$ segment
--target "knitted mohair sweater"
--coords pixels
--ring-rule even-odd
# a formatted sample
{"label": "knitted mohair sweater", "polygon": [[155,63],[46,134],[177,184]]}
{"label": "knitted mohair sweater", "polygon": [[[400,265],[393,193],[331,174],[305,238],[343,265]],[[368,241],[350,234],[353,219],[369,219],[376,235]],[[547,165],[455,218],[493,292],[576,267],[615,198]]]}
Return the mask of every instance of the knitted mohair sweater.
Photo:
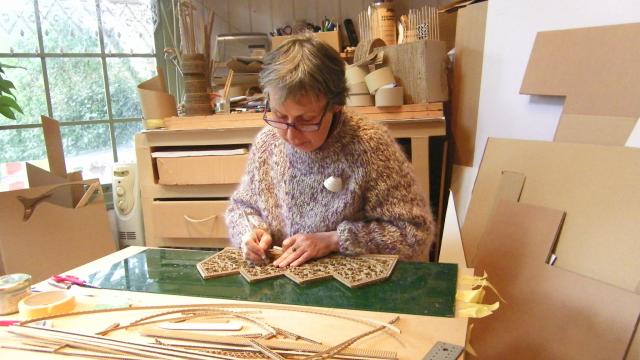
{"label": "knitted mohair sweater", "polygon": [[[297,150],[280,138],[275,129],[267,126],[258,134],[251,149],[246,172],[232,197],[225,215],[231,241],[235,246],[240,247],[242,237],[249,229],[241,212],[246,212],[253,224],[270,232],[275,245],[281,245],[283,240],[295,234],[337,231],[339,239],[339,252],[346,255],[373,254],[396,254],[406,260],[425,260],[434,235],[434,225],[430,210],[424,197],[418,190],[412,167],[385,128],[344,112],[342,118],[320,148],[308,153]],[[343,186],[341,191],[331,193],[322,183],[331,176],[342,178]]]}

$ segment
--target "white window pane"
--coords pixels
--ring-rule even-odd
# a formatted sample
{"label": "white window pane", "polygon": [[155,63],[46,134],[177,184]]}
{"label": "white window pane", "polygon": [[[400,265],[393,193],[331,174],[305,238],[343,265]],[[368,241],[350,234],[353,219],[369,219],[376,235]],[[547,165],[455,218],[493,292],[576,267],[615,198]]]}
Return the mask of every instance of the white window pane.
{"label": "white window pane", "polygon": [[112,105],[112,113],[114,118],[123,118],[142,117],[142,113],[136,88],[138,84],[156,75],[156,62],[155,58],[109,58],[107,61],[107,67]]}
{"label": "white window pane", "polygon": [[108,124],[100,124],[98,125],[84,125],[62,126],[61,130],[66,162],[67,172],[82,170],[84,179],[96,178],[100,178],[102,184],[110,182],[111,165],[113,162],[113,156],[109,128]]}
{"label": "white window pane", "polygon": [[0,53],[34,53],[38,52],[38,45],[34,6],[33,1],[22,0],[20,1],[3,1],[0,7]]}
{"label": "white window pane", "polygon": [[103,0],[101,3],[101,19],[106,53],[126,53],[149,54],[155,53],[154,38],[154,33],[156,17],[152,8],[152,0],[131,0],[127,1],[117,0]]}
{"label": "white window pane", "polygon": [[136,162],[134,138],[135,134],[143,130],[142,121],[137,121],[133,122],[121,123],[115,124],[115,135],[117,146],[118,162],[131,163]]}
{"label": "white window pane", "polygon": [[45,52],[52,53],[95,53],[100,51],[98,36],[98,27],[96,3],[95,0],[39,0],[39,10],[42,28]]}
{"label": "white window pane", "polygon": [[49,58],[47,61],[53,116],[57,120],[63,121],[96,120],[108,118],[101,60],[93,58]]}
{"label": "white window pane", "polygon": [[16,101],[23,111],[23,115],[15,111],[16,120],[8,119],[0,116],[0,125],[31,124],[40,124],[40,115],[47,115],[47,109],[41,62],[39,59],[29,58],[0,58],[0,63],[22,67],[20,68],[3,68],[5,72],[3,78],[12,82],[16,89],[12,89],[12,93],[16,96]]}

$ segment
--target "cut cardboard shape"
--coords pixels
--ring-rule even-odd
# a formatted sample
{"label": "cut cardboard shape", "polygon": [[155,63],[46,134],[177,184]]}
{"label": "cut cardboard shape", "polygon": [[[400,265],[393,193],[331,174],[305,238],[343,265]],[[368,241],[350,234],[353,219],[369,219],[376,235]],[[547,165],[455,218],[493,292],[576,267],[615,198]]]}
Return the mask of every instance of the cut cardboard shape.
{"label": "cut cardboard shape", "polygon": [[[626,133],[627,137],[630,131],[629,127],[640,115],[640,104],[637,100],[640,89],[640,69],[635,65],[640,57],[640,44],[637,40],[640,36],[640,23],[541,32],[537,35],[525,74],[520,93],[534,95],[566,96],[566,100],[555,140],[567,142],[594,142],[600,144],[611,144],[614,139],[609,139],[601,132],[603,127],[609,127],[614,134]],[[625,138],[620,142],[621,136],[617,136],[615,145],[624,145]]]}
{"label": "cut cardboard shape", "polygon": [[177,116],[177,111],[176,102],[174,96],[168,93],[166,89],[162,71],[158,71],[158,75],[141,83],[137,86],[139,98],[143,114],[145,120],[154,119],[162,119],[166,117]]}
{"label": "cut cardboard shape", "polygon": [[470,268],[475,266],[475,250],[480,239],[487,226],[502,176],[503,169],[524,174],[527,180],[520,197],[521,202],[567,210],[567,217],[555,252],[558,257],[556,266],[621,287],[634,292],[640,277],[640,268],[637,263],[640,256],[640,242],[637,235],[640,231],[640,194],[637,190],[640,173],[640,149],[623,147],[490,138],[488,141],[476,180],[466,218],[461,232],[465,253]]}
{"label": "cut cardboard shape", "polygon": [[492,283],[506,301],[492,316],[473,321],[474,327],[471,343],[481,359],[623,359],[628,348],[640,313],[640,296],[604,283],[546,264],[548,258],[562,226],[564,215],[563,211],[507,201],[503,201],[498,204],[480,244],[475,271],[488,273]]}
{"label": "cut cardboard shape", "polygon": [[[77,185],[72,183],[34,187],[27,189],[0,193],[0,201],[3,205],[0,209],[0,254],[3,266],[0,273],[12,273],[17,272],[30,274],[35,282],[40,281],[106,255],[116,250],[112,237],[102,194],[93,197],[83,206],[77,208],[61,206],[48,197],[42,196]],[[32,208],[29,218],[25,220],[25,206],[20,197],[31,200],[41,198]],[[81,182],[86,185],[97,183],[97,179]]]}
{"label": "cut cardboard shape", "polygon": [[[510,201],[519,202],[526,178],[524,174],[510,171],[502,171],[492,205],[488,213],[493,213],[498,204],[505,200]],[[466,259],[474,259],[478,248],[468,245],[466,248],[465,255]],[[468,264],[469,260],[467,260]]]}
{"label": "cut cardboard shape", "polygon": [[54,175],[62,178],[66,178],[67,174],[59,123],[55,120],[43,115],[41,118],[43,128],[45,143],[49,165],[49,171]]}

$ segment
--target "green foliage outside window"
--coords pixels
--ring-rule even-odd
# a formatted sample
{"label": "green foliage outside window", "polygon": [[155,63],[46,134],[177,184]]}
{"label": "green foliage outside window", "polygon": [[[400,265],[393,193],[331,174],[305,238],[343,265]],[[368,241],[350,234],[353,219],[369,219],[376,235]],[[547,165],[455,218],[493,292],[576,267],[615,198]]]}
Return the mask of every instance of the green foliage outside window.
{"label": "green foliage outside window", "polygon": [[15,120],[15,112],[23,113],[21,107],[17,104],[15,95],[13,94],[12,89],[15,89],[14,83],[4,77],[6,77],[3,67],[12,67],[7,65],[0,63],[0,114],[10,119]]}

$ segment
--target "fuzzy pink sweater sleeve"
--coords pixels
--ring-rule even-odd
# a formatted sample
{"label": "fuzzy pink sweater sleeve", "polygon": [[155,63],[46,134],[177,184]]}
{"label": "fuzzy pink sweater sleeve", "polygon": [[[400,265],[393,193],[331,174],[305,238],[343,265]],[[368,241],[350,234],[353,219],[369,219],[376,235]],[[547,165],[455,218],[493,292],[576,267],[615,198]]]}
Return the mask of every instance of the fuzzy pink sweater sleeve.
{"label": "fuzzy pink sweater sleeve", "polygon": [[[395,254],[406,260],[425,260],[435,232],[432,216],[424,195],[419,192],[412,167],[385,128],[344,113],[342,122],[319,149],[310,153],[300,152],[280,139],[273,129],[266,127],[257,137],[251,150],[245,176],[232,198],[226,216],[231,242],[238,247],[247,228],[240,212],[247,211],[254,224],[270,231],[276,246],[292,234],[337,231],[342,254],[353,255],[368,253]],[[339,177],[344,185],[339,192],[331,192],[322,185],[329,176]]]}

